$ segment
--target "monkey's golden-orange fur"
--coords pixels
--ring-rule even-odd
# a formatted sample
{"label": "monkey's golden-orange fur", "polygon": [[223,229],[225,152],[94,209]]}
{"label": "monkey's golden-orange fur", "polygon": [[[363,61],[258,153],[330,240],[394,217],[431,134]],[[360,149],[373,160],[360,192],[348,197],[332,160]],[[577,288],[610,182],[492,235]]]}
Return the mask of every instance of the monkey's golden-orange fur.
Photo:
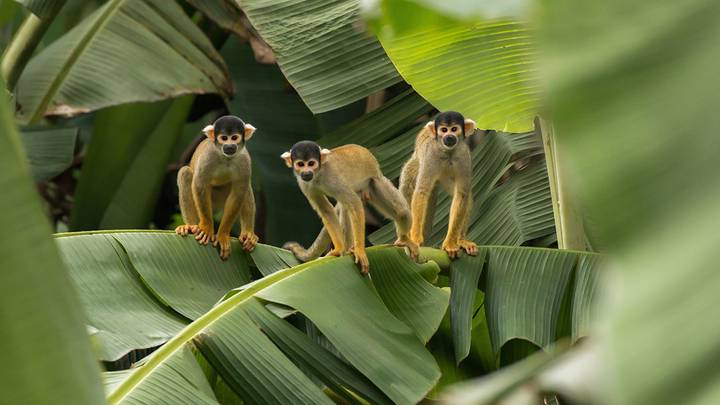
{"label": "monkey's golden-orange fur", "polygon": [[[412,222],[410,237],[413,242],[422,247],[432,225],[436,195],[438,186],[453,197],[450,211],[448,231],[441,248],[446,251],[451,258],[457,257],[461,248],[471,255],[477,254],[477,245],[466,239],[467,223],[472,204],[471,187],[472,164],[469,147],[464,140],[466,132],[471,134],[475,128],[475,124],[471,119],[463,122],[439,126],[436,130],[434,120],[430,122],[417,134],[414,152],[412,156],[403,168],[400,179],[400,190],[411,206]],[[444,134],[457,137],[451,147],[444,145]],[[446,131],[438,134],[437,130]]]}

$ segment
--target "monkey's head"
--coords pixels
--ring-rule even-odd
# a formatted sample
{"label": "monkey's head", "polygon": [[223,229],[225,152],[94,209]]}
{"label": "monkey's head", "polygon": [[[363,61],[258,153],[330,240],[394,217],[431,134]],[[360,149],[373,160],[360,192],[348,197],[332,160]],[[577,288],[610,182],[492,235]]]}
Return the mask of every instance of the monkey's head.
{"label": "monkey's head", "polygon": [[434,121],[427,122],[426,128],[431,131],[436,140],[437,138],[443,147],[449,150],[458,145],[460,141],[464,140],[466,133],[470,134],[475,130],[476,126],[475,122],[470,119],[465,119],[462,114],[454,111],[448,111],[439,114]]}
{"label": "monkey's head", "polygon": [[308,182],[314,178],[316,173],[320,168],[322,163],[331,152],[330,150],[322,148],[316,143],[312,141],[300,141],[292,146],[291,150],[282,154],[281,158],[285,160],[287,166],[293,169],[296,176],[302,180]]}
{"label": "monkey's head", "polygon": [[231,157],[244,147],[244,142],[251,138],[256,129],[251,124],[243,122],[240,118],[231,115],[227,115],[219,118],[211,125],[206,126],[203,131],[208,138],[212,140],[218,149],[227,157]]}

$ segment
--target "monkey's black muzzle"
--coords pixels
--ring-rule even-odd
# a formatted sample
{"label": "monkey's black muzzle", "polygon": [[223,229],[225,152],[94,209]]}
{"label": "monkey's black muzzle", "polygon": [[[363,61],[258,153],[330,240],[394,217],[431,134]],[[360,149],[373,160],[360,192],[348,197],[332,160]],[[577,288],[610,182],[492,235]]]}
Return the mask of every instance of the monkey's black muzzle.
{"label": "monkey's black muzzle", "polygon": [[452,135],[448,135],[443,137],[442,141],[444,145],[448,147],[452,147],[456,145],[458,143],[458,139],[456,136]]}
{"label": "monkey's black muzzle", "polygon": [[238,149],[237,145],[233,144],[224,144],[222,148],[223,153],[228,156],[234,155],[237,151]]}
{"label": "monkey's black muzzle", "polygon": [[313,175],[314,175],[312,171],[302,171],[300,175],[301,179],[305,181],[309,181],[313,179]]}

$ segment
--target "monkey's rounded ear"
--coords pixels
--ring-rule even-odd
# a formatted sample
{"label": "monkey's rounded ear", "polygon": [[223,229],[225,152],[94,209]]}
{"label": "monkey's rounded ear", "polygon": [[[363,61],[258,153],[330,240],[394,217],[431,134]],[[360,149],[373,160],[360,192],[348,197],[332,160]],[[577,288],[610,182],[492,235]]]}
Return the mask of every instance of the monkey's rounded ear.
{"label": "monkey's rounded ear", "polygon": [[214,139],[214,126],[212,125],[207,125],[202,131],[208,138],[213,139]]}
{"label": "monkey's rounded ear", "polygon": [[281,158],[285,160],[286,165],[291,168],[292,168],[293,164],[292,165],[291,153],[289,152],[284,152],[281,156]]}
{"label": "monkey's rounded ear", "polygon": [[464,124],[464,130],[465,134],[471,135],[474,131],[476,128],[476,122],[471,119],[465,119]]}
{"label": "monkey's rounded ear", "polygon": [[256,130],[256,128],[255,127],[248,123],[245,124],[244,135],[244,140],[246,141],[250,139]]}
{"label": "monkey's rounded ear", "polygon": [[433,136],[435,136],[437,135],[436,131],[435,122],[433,121],[429,121],[425,126],[425,128],[431,132]]}
{"label": "monkey's rounded ear", "polygon": [[324,162],[328,155],[332,153],[331,150],[330,150],[326,148],[321,148],[320,155],[320,159],[321,163]]}

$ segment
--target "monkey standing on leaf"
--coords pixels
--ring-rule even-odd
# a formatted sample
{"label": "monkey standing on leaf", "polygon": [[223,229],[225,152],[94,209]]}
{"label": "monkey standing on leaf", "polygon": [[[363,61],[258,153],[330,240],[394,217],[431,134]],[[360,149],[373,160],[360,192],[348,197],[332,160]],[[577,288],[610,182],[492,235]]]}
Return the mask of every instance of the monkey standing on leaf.
{"label": "monkey standing on leaf", "polygon": [[477,255],[477,247],[475,243],[465,239],[472,203],[471,188],[472,166],[470,151],[465,139],[466,135],[470,135],[475,129],[475,122],[454,111],[448,111],[438,115],[435,120],[427,123],[417,136],[413,155],[403,168],[400,179],[400,190],[410,204],[412,216],[411,240],[421,247],[432,223],[432,213],[434,209],[436,188],[438,185],[453,196],[449,219],[449,228],[442,247],[452,259],[457,257],[460,249],[464,249],[470,255]]}
{"label": "monkey standing on leaf", "polygon": [[[402,196],[389,180],[383,176],[377,161],[370,151],[358,145],[345,145],[330,150],[321,148],[317,143],[310,141],[302,141],[295,144],[289,152],[283,153],[281,157],[285,160],[288,167],[293,168],[300,188],[322,220],[324,227],[308,254],[298,243],[285,244],[300,260],[308,260],[317,257],[332,241],[333,249],[327,254],[336,257],[351,251],[363,274],[369,272],[369,264],[365,249],[365,221],[363,200],[371,204],[384,215],[395,220],[398,238],[394,245],[408,247],[413,259],[417,259],[418,247],[409,239],[410,215],[407,205]],[[337,207],[333,207],[327,197],[337,200]],[[353,236],[347,239],[348,233]]]}
{"label": "monkey standing on leaf", "polygon": [[[204,246],[209,242],[220,248],[220,256],[224,260],[230,256],[230,231],[238,216],[241,220],[241,231],[239,239],[244,249],[251,252],[259,239],[254,232],[255,203],[251,183],[251,160],[244,143],[253,135],[255,128],[234,116],[222,116],[202,130],[207,137],[200,143],[193,154],[190,164],[181,168],[178,175],[179,198],[181,213],[185,224],[177,227],[175,232],[180,235],[195,234],[195,239]],[[223,208],[223,216],[216,235],[214,230],[213,217],[213,210]]]}

